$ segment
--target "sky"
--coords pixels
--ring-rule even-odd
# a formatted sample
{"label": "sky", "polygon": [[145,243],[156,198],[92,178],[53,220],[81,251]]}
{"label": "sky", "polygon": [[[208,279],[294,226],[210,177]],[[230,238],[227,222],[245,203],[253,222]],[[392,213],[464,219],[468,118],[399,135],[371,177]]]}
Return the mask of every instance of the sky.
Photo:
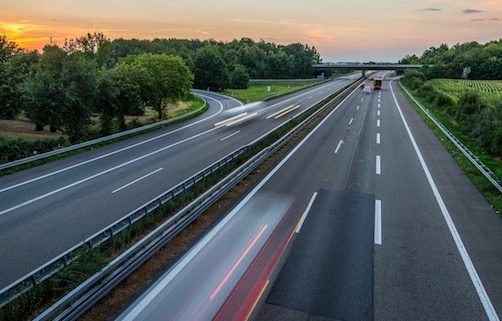
{"label": "sky", "polygon": [[407,55],[420,55],[427,49],[444,43],[449,46],[470,41],[485,42],[502,39],[502,0],[436,0],[348,0],[344,1],[328,0],[253,0],[240,1],[222,0],[205,1],[198,0],[0,0],[0,33],[23,48],[40,50],[50,42],[63,46],[65,40],[79,37],[88,33],[101,32],[109,39],[123,38],[148,39],[160,38],[209,39],[226,42],[245,37],[283,45],[300,42],[316,48],[324,62],[369,61],[396,62]]}

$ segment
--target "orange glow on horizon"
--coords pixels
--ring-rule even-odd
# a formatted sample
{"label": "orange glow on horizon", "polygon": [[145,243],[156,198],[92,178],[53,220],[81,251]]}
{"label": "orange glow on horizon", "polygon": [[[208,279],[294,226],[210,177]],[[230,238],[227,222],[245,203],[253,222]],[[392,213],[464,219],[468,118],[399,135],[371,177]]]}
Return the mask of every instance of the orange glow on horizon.
{"label": "orange glow on horizon", "polygon": [[297,2],[288,0],[244,2],[236,6],[227,1],[212,3],[196,0],[181,2],[151,1],[145,4],[130,0],[114,1],[98,1],[47,0],[42,2],[33,0],[17,0],[3,3],[0,21],[0,34],[24,49],[41,51],[44,46],[51,43],[62,46],[66,39],[74,39],[88,33],[101,32],[111,40],[119,38],[152,40],[156,38],[165,39],[171,38],[209,40],[229,42],[235,39],[250,38],[257,42],[261,40],[279,45],[299,43],[315,46],[324,61],[396,61],[408,54],[420,54],[431,46],[437,46],[444,43],[452,45],[469,41],[486,42],[500,39],[500,28],[502,24],[502,10],[499,0],[473,0],[468,4],[450,1],[431,6],[430,1],[424,0],[411,3],[382,0],[378,2],[363,0],[356,2],[326,2],[321,6],[313,6],[307,2]]}

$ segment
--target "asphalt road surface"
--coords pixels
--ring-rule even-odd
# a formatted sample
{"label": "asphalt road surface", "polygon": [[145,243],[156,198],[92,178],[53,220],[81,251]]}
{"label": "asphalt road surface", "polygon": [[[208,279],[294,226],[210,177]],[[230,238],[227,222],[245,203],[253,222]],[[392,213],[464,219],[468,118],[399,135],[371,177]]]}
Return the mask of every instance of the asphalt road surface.
{"label": "asphalt road surface", "polygon": [[497,320],[502,309],[501,220],[458,167],[398,90],[395,82],[386,81],[384,89],[365,96],[361,89],[356,90],[285,156],[228,214],[218,225],[121,315],[120,320],[144,320],[160,317],[171,320],[293,320]]}
{"label": "asphalt road surface", "polygon": [[[336,156],[325,153],[318,155],[311,151],[302,153],[324,159],[330,168],[315,164],[315,170],[323,172],[324,180],[318,181],[317,195],[290,254],[259,315],[258,320],[498,320],[502,312],[502,223],[500,218],[449,155],[406,100],[402,96],[395,81],[390,84],[386,80],[384,90],[367,95],[358,95],[346,102],[341,108],[354,111],[345,117],[340,110],[336,119],[331,121],[325,137],[317,139],[317,150],[335,151]],[[345,137],[339,128],[347,129]],[[299,182],[305,186],[315,182]]]}
{"label": "asphalt road surface", "polygon": [[[347,77],[333,80],[325,84],[274,101],[244,106],[234,99],[206,92],[197,93],[209,103],[209,111],[197,118],[156,131],[48,164],[0,178],[0,270],[0,289],[6,286],[136,209],[223,157],[258,138],[303,110],[311,106],[351,82]],[[268,119],[263,115],[271,115],[283,111]]]}

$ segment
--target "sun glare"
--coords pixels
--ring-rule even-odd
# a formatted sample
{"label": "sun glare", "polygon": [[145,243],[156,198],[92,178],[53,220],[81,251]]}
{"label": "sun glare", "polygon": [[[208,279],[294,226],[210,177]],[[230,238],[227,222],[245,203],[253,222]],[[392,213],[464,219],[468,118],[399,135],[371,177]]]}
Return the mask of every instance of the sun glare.
{"label": "sun glare", "polygon": [[27,22],[20,21],[16,22],[10,22],[0,21],[0,33],[5,35],[9,41],[13,41],[17,43],[19,47],[31,50],[40,49],[46,42],[47,44],[47,39],[42,39],[43,37],[37,37],[36,34],[41,31],[45,29],[43,25],[34,24]]}

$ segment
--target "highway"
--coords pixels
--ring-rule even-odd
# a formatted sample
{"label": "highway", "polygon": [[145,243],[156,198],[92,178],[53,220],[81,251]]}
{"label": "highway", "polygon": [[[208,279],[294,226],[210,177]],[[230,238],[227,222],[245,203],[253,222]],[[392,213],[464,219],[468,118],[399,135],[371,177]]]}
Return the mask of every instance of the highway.
{"label": "highway", "polygon": [[[242,146],[250,143],[303,110],[311,106],[352,81],[347,78],[340,78],[325,84],[282,98],[265,103],[246,105],[227,97],[206,92],[197,93],[209,103],[209,111],[194,119],[101,148],[0,178],[0,258],[0,288],[5,287],[90,236],[216,161]],[[274,117],[266,118],[265,113]]]}
{"label": "highway", "polygon": [[365,95],[358,88],[314,129],[295,146],[231,209],[223,219],[122,314],[118,320],[149,320],[161,318],[165,320],[293,320],[498,320],[502,311],[502,222],[398,90],[395,82],[385,81],[385,89]]}
{"label": "highway", "polygon": [[[332,142],[326,149],[317,144],[317,149],[327,151],[317,157],[325,159],[324,181],[318,180],[315,200],[290,255],[269,295],[257,320],[309,320],[316,316],[332,320],[498,320],[502,312],[502,250],[499,245],[502,240],[502,221],[466,176],[402,95],[394,80],[391,91],[388,81],[382,91],[363,98],[361,102],[356,98],[344,108],[354,110],[358,106],[365,111],[345,116],[340,113],[329,128],[345,128],[347,132],[333,130],[317,142]],[[344,142],[335,155],[328,153],[340,141]],[[306,150],[303,154],[312,155],[313,151]],[[314,168],[318,170],[323,167],[318,163]],[[304,186],[309,183],[296,180]]]}

